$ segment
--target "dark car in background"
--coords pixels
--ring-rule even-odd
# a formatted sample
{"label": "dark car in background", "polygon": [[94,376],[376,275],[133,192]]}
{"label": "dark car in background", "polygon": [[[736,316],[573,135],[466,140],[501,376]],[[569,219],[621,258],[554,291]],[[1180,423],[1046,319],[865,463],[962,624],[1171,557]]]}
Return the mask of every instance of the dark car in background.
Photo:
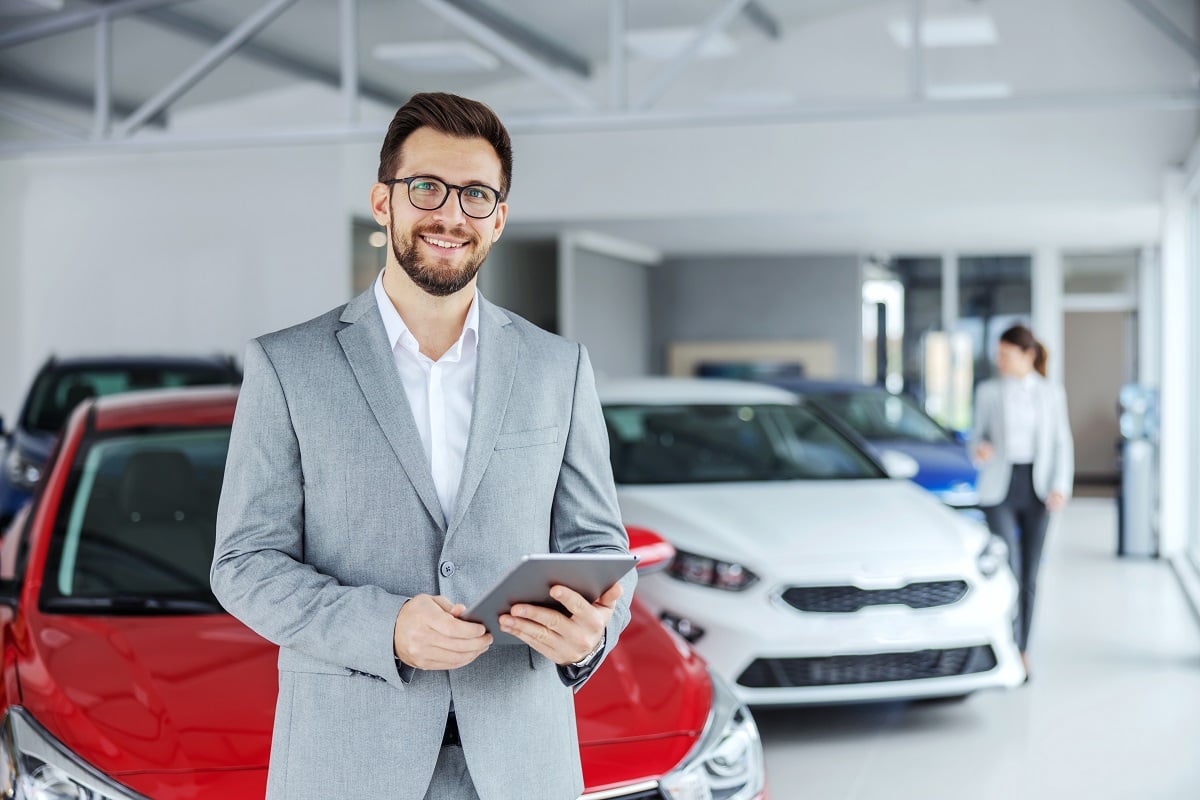
{"label": "dark car in background", "polygon": [[6,525],[29,498],[45,464],[54,438],[74,408],[85,399],[142,389],[228,384],[241,384],[241,373],[234,359],[225,356],[112,356],[108,357],[49,358],[39,370],[31,385],[12,430],[6,430],[0,417],[0,436],[4,437],[0,475],[0,528]]}
{"label": "dark car in background", "polygon": [[916,471],[911,479],[954,508],[975,508],[978,502],[976,490],[977,472],[968,455],[962,437],[943,427],[931,417],[909,396],[890,393],[886,388],[858,383],[797,379],[770,380],[769,382],[803,397],[812,404],[843,423],[864,440],[877,457],[887,461],[889,452],[902,454],[915,462]]}

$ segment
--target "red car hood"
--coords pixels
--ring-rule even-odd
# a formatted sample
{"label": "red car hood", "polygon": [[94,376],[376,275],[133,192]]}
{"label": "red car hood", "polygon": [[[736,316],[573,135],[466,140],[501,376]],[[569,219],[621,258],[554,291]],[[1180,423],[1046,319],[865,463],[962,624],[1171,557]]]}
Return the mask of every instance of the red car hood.
{"label": "red car hood", "polygon": [[[144,617],[38,615],[31,629],[32,658],[20,665],[22,703],[59,741],[99,769],[141,792],[159,798],[223,797],[229,800],[263,796],[277,686],[276,649],[229,616]],[[635,601],[631,623],[597,675],[575,696],[585,780],[588,791],[656,778],[673,768],[692,746],[703,728],[711,702],[711,686],[704,664]]]}

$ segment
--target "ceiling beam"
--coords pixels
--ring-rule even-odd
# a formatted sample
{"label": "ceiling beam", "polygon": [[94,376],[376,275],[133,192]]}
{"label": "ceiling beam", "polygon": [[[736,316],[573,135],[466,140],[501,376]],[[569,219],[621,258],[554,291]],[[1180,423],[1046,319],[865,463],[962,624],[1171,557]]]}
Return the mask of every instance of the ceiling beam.
{"label": "ceiling beam", "polygon": [[232,30],[209,51],[150,99],[144,103],[115,130],[119,136],[126,137],[137,131],[149,118],[165,109],[237,50],[245,42],[264,28],[298,0],[271,0]]}
{"label": "ceiling beam", "polygon": [[1187,53],[1195,62],[1200,63],[1200,46],[1194,39],[1181,29],[1168,17],[1148,0],[1125,0],[1128,4],[1141,14],[1145,20]]}
{"label": "ceiling beam", "polygon": [[[515,32],[511,27],[503,30],[492,26],[499,15],[474,0],[419,0],[423,5],[479,43],[531,77],[556,91],[580,110],[593,109],[596,103],[564,74],[565,70],[578,74],[578,70],[569,70],[561,59],[554,58],[544,49],[528,49],[525,43],[509,37]],[[484,8],[481,16],[476,16],[474,11]],[[509,25],[521,28],[509,20]]]}
{"label": "ceiling beam", "polygon": [[781,26],[776,18],[756,0],[749,0],[742,9],[742,13],[750,24],[759,29],[768,39],[777,40],[781,38]]}
{"label": "ceiling beam", "polygon": [[30,42],[58,34],[81,29],[91,26],[103,18],[113,19],[129,14],[136,13],[186,1],[187,0],[123,0],[119,2],[111,2],[92,10],[67,12],[54,15],[0,34],[0,49]]}
{"label": "ceiling beam", "polygon": [[[307,57],[292,53],[275,46],[254,42],[245,42],[237,52],[237,56],[302,79],[341,90],[343,86],[341,72],[316,63]],[[217,44],[231,32],[229,28],[213,24],[172,9],[156,9],[141,13],[139,17],[167,29],[207,44]],[[408,98],[408,92],[398,93],[389,86],[358,78],[358,94],[362,97],[389,107],[399,106]]]}
{"label": "ceiling beam", "polygon": [[[10,92],[49,101],[75,109],[91,112],[95,109],[94,90],[74,86],[41,76],[15,70],[12,65],[5,65],[0,73],[0,91]],[[135,111],[139,104],[126,98],[120,99],[113,97],[111,104],[112,114],[119,116],[128,116]],[[147,120],[147,124],[157,127],[164,127],[166,122],[165,112],[160,112]]]}
{"label": "ceiling beam", "polygon": [[648,110],[664,93],[684,69],[693,61],[704,45],[711,37],[722,30],[742,11],[750,0],[726,0],[722,7],[713,14],[687,44],[662,71],[634,104],[635,109]]}
{"label": "ceiling beam", "polygon": [[480,0],[443,0],[446,4],[473,18],[493,31],[499,36],[518,46],[547,65],[570,73],[581,79],[590,78],[591,66],[587,59],[573,52],[547,36],[503,14]]}

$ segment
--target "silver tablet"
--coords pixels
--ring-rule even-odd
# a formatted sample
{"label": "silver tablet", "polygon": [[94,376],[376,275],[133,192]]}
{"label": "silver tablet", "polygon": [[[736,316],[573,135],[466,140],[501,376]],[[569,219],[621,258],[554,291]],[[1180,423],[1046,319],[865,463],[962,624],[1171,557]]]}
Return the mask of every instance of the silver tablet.
{"label": "silver tablet", "polygon": [[514,604],[527,603],[553,608],[565,612],[561,605],[550,597],[550,587],[557,585],[567,586],[593,602],[609,587],[636,565],[636,558],[630,554],[603,553],[569,554],[552,553],[524,555],[493,588],[468,607],[462,618],[471,621],[482,623],[494,637],[494,644],[501,645],[524,644],[519,639],[501,631],[498,618],[509,611]]}

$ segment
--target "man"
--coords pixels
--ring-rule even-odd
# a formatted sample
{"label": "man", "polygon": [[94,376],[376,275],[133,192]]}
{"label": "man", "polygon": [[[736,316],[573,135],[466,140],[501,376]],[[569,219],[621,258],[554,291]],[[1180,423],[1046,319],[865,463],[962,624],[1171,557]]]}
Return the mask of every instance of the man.
{"label": "man", "polygon": [[628,622],[634,572],[592,602],[561,586],[553,591],[569,613],[518,604],[500,622],[528,646],[494,646],[484,627],[460,615],[526,552],[628,552],[607,455],[607,436],[586,351],[488,303],[476,290],[476,273],[505,226],[512,146],[503,125],[485,105],[448,94],[417,94],[397,112],[384,141],[371,209],[392,240],[384,271],[369,291],[319,318],[254,340],[248,348],[218,517],[212,586],[226,609],[280,647],[278,697],[267,796],[278,800],[496,798],[575,799],[582,789],[572,692],[593,673]]}

